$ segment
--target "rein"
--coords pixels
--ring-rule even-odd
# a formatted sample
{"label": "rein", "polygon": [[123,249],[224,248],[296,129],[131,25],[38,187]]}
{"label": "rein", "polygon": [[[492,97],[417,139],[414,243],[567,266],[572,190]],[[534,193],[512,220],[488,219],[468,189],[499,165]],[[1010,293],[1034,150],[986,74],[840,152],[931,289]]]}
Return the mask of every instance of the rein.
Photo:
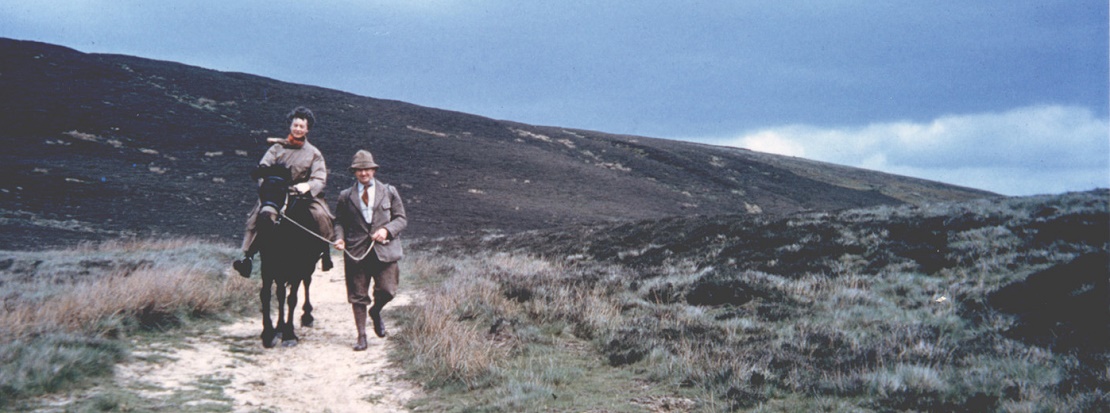
{"label": "rein", "polygon": [[[291,222],[306,232],[312,235],[318,239],[325,242],[334,247],[334,245],[337,243],[327,239],[296,221],[286,215],[285,211],[288,205],[288,194],[287,197],[287,201],[285,205],[279,213],[281,217],[290,222]],[[360,257],[356,257],[349,252],[346,248],[343,250],[344,254],[357,262],[360,262],[371,253],[376,242],[372,240],[366,252]]]}

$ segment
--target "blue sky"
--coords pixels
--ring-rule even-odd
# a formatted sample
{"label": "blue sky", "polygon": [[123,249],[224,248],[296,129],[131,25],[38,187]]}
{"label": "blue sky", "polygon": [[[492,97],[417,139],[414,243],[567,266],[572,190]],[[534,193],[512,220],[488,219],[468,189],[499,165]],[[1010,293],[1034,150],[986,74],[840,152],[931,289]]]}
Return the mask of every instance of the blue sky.
{"label": "blue sky", "polygon": [[261,1],[40,0],[0,4],[0,36],[59,44],[85,52],[125,54],[258,75],[507,120],[735,146],[932,179],[1016,196],[1110,187],[1108,4],[1105,0],[968,1],[613,1],[403,0]]}

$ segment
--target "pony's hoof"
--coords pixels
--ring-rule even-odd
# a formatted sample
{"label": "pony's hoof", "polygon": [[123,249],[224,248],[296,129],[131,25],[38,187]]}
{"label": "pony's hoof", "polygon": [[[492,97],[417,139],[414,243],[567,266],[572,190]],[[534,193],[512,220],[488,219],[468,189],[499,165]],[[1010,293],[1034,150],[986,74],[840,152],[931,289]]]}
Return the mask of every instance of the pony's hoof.
{"label": "pony's hoof", "polygon": [[281,342],[282,346],[287,348],[289,347],[293,347],[297,346],[299,340],[295,339],[290,339],[292,340],[285,340]]}
{"label": "pony's hoof", "polygon": [[272,332],[263,332],[261,336],[262,344],[264,348],[273,348],[280,339],[278,335]]}
{"label": "pony's hoof", "polygon": [[306,314],[301,317],[301,323],[302,327],[312,327],[314,323],[314,317]]}

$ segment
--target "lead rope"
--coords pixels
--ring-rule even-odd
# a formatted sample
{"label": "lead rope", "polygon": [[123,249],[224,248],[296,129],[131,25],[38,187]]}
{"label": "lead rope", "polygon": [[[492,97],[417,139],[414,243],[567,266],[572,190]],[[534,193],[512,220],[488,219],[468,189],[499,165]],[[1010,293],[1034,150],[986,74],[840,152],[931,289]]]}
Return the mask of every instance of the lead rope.
{"label": "lead rope", "polygon": [[[323,241],[334,247],[335,242],[327,239],[289,217],[285,213],[285,206],[279,213],[281,217],[294,224],[306,232]],[[361,262],[373,249],[376,242],[371,239],[371,243],[366,252],[360,257],[356,257],[350,253],[346,247],[343,251],[345,255],[353,259],[357,262]]]}

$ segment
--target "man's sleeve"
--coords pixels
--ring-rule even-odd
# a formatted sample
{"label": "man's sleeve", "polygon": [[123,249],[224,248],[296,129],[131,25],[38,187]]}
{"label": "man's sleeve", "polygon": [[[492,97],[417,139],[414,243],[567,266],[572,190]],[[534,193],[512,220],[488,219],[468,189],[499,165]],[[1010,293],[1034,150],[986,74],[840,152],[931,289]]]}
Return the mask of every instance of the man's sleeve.
{"label": "man's sleeve", "polygon": [[333,223],[334,237],[333,241],[345,240],[343,224],[346,220],[347,208],[344,207],[344,200],[346,197],[347,192],[345,191],[340,193],[340,197],[336,207],[336,211],[335,214],[336,218]]}
{"label": "man's sleeve", "polygon": [[391,185],[389,187],[389,194],[391,202],[390,212],[391,216],[390,220],[385,226],[391,237],[396,238],[407,226],[407,218],[401,198],[395,187]]}

